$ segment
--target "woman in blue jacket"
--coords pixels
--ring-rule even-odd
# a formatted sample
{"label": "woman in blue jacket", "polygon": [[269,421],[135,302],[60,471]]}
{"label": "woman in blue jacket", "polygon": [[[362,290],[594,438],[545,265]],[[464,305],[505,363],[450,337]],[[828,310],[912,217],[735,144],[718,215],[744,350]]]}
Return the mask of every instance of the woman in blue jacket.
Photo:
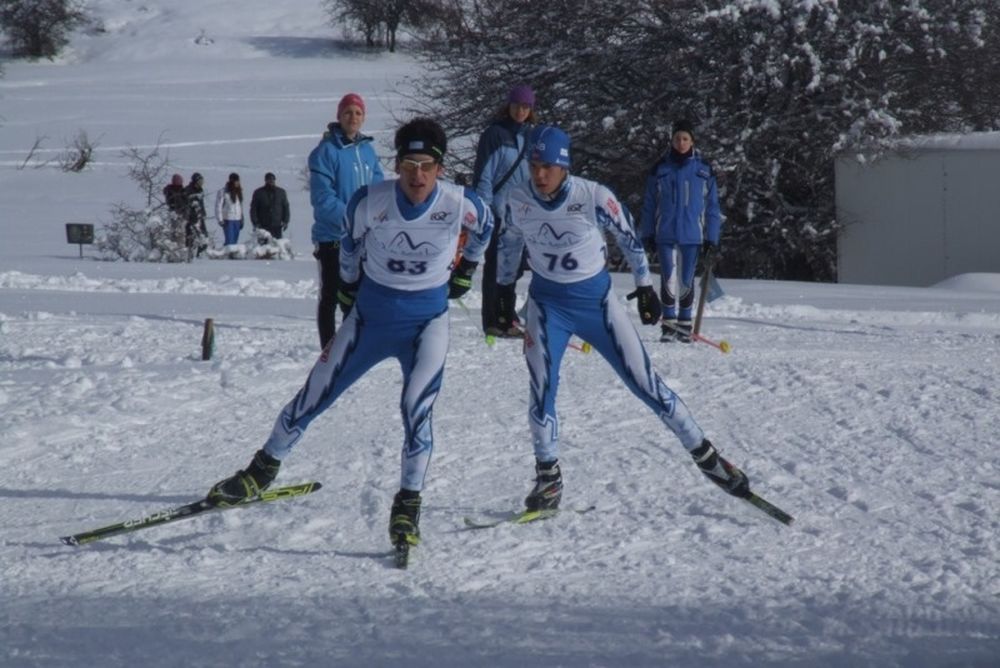
{"label": "woman in blue jacket", "polygon": [[317,308],[317,321],[321,347],[325,348],[334,335],[336,328],[335,318],[339,283],[339,250],[347,204],[353,194],[362,186],[382,182],[384,175],[373,145],[373,138],[360,132],[365,118],[365,103],[359,94],[349,93],[338,103],[337,122],[330,123],[322,139],[309,156],[308,163],[310,174],[310,195],[314,219],[311,234],[319,271],[319,300]]}
{"label": "woman in blue jacket", "polygon": [[[700,250],[718,246],[721,232],[721,217],[715,176],[711,166],[704,161],[694,146],[693,125],[687,120],[678,120],[672,129],[671,148],[651,169],[647,178],[641,220],[641,234],[646,249],[656,248],[661,266],[660,288],[663,320],[661,341],[691,342],[694,277]],[[677,296],[670,290],[669,281],[674,269],[674,248],[679,254],[677,277]]]}
{"label": "woman in blue jacket", "polygon": [[501,327],[497,320],[496,270],[497,264],[497,238],[499,234],[506,196],[515,186],[528,180],[528,162],[525,157],[529,142],[529,135],[535,121],[535,94],[531,87],[520,83],[510,90],[507,100],[490,125],[479,138],[473,174],[473,187],[481,199],[491,207],[497,224],[494,228],[493,238],[487,248],[484,261],[482,285],[482,325],[487,336],[521,337],[521,330],[511,324]]}

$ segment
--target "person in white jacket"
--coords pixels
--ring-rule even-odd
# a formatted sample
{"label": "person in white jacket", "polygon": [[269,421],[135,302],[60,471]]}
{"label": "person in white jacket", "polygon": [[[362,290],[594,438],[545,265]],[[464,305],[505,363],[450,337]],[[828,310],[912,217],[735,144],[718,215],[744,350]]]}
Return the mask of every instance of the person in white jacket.
{"label": "person in white jacket", "polygon": [[235,173],[231,173],[225,186],[218,191],[215,208],[217,221],[223,228],[226,246],[231,246],[238,243],[239,235],[243,227],[243,195],[239,175]]}

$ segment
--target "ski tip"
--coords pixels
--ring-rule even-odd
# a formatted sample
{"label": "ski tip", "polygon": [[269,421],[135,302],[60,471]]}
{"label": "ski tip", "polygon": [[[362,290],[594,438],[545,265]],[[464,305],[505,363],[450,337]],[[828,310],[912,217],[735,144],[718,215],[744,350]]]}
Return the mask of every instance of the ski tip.
{"label": "ski tip", "polygon": [[70,546],[79,546],[79,540],[74,536],[65,536],[58,539],[64,544]]}
{"label": "ski tip", "polygon": [[489,528],[496,525],[492,522],[486,522],[476,519],[472,517],[467,516],[463,518],[465,526],[471,529],[478,529]]}

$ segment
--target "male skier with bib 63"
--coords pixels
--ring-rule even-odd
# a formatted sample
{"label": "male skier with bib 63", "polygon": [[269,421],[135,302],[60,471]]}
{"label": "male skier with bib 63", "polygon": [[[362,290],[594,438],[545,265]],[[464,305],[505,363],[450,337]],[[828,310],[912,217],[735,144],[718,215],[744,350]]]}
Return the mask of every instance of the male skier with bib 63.
{"label": "male skier with bib 63", "polygon": [[[346,317],[335,337],[327,345],[298,394],[283,408],[263,449],[256,453],[247,468],[214,485],[207,499],[219,505],[237,504],[262,492],[276,477],[280,463],[302,436],[307,426],[368,370],[386,358],[394,357],[400,362],[403,376],[401,406],[405,435],[401,458],[401,486],[393,501],[389,527],[390,539],[399,551],[419,542],[420,495],[433,448],[432,409],[441,387],[449,336],[448,300],[463,296],[471,286],[471,278],[492,234],[492,214],[472,190],[440,180],[446,148],[446,135],[435,121],[419,117],[400,127],[395,136],[397,179],[361,187],[349,201],[340,248],[340,289],[337,297]],[[453,266],[460,232],[468,229],[468,238],[457,266]]]}
{"label": "male skier with bib 63", "polygon": [[637,288],[628,297],[637,298],[641,322],[654,326],[661,317],[661,305],[652,284],[647,259],[634,233],[629,214],[608,187],[570,174],[570,139],[559,127],[541,125],[533,134],[534,145],[529,155],[531,179],[510,192],[498,248],[498,295],[500,323],[511,323],[514,316],[514,282],[523,247],[527,248],[532,277],[529,287],[525,331],[525,353],[530,379],[529,422],[536,460],[536,482],[524,503],[528,510],[547,510],[559,507],[563,485],[559,464],[558,419],[555,406],[561,362],[571,336],[577,334],[608,361],[629,389],[657,414],[663,423],[676,435],[708,478],[734,496],[746,496],[750,489],[746,475],[719,455],[679,396],[668,387],[654,369],[636,329],[612,291],[611,279],[606,267],[607,252],[604,232],[611,232],[629,262]]}

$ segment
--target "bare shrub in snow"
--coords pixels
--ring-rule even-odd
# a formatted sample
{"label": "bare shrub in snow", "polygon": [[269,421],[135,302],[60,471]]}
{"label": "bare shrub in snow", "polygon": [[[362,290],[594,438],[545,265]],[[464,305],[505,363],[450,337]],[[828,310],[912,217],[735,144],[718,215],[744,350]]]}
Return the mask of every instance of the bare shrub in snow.
{"label": "bare shrub in snow", "polygon": [[142,193],[145,201],[142,206],[136,207],[121,201],[111,206],[111,221],[103,225],[96,241],[97,248],[106,259],[115,260],[159,262],[179,262],[190,261],[190,253],[185,244],[185,221],[183,216],[169,210],[162,196],[162,185],[168,181],[171,169],[168,155],[161,151],[159,140],[153,149],[145,152],[135,146],[121,151],[122,157],[130,160],[128,175]]}

